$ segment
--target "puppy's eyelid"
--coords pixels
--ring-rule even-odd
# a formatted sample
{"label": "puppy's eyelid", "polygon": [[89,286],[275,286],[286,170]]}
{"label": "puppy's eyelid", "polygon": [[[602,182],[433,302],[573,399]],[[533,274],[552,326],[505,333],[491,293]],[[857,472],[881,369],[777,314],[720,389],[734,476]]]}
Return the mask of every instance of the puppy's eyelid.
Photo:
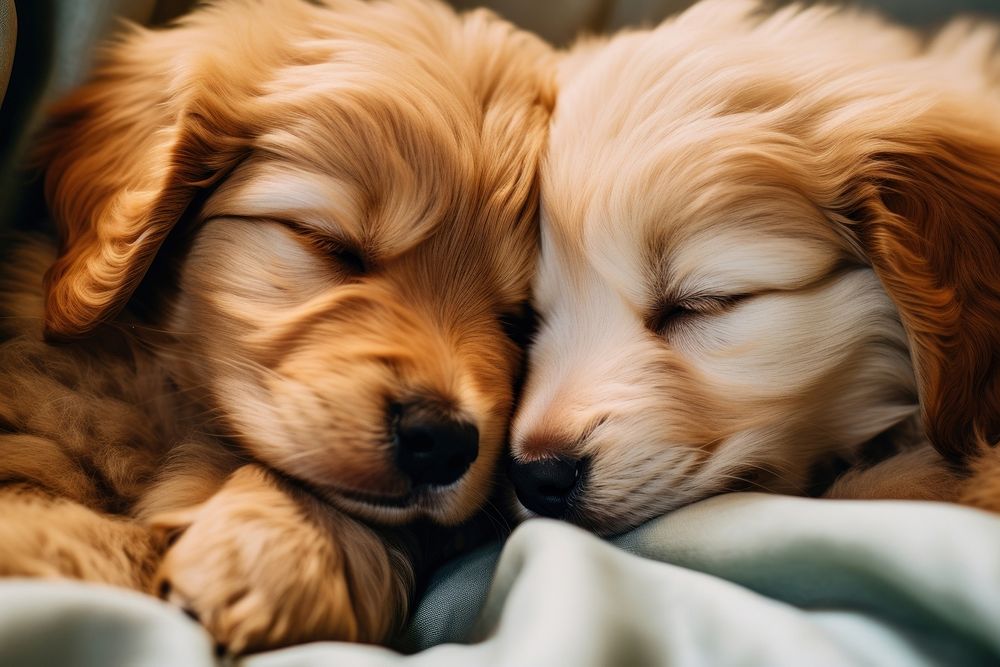
{"label": "puppy's eyelid", "polygon": [[721,314],[751,295],[745,294],[736,295],[691,295],[676,299],[665,299],[659,302],[651,311],[645,319],[645,325],[651,331],[660,336],[664,335],[686,318],[706,315]]}
{"label": "puppy's eyelid", "polygon": [[347,240],[318,232],[299,224],[293,223],[286,223],[294,232],[322,254],[334,260],[340,268],[352,275],[359,275],[367,273],[371,270],[371,261],[366,252],[355,244]]}
{"label": "puppy's eyelid", "polygon": [[345,269],[352,275],[358,275],[370,272],[370,264],[364,253],[347,246],[337,244],[332,246],[327,250],[327,254],[336,260],[339,266]]}
{"label": "puppy's eyelid", "polygon": [[675,304],[686,310],[701,313],[708,313],[717,312],[727,308],[748,297],[750,295],[742,294],[734,295],[695,295],[680,299]]}

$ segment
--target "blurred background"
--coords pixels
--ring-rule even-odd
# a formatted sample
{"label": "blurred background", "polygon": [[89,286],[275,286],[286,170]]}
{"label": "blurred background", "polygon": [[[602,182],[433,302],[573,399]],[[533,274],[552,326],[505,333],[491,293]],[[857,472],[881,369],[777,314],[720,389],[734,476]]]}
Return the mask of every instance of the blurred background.
{"label": "blurred background", "polygon": [[[94,45],[116,27],[119,17],[151,25],[163,24],[194,6],[195,0],[0,0],[0,205],[0,229],[21,217],[16,201],[22,188],[15,169],[39,112],[45,103],[79,82],[89,68]],[[622,27],[654,23],[689,6],[696,0],[451,0],[460,9],[485,6],[558,45],[569,44],[579,34],[610,32]],[[859,0],[848,4],[872,7],[900,21],[922,27],[933,27],[960,13],[1000,19],[1000,0]]]}

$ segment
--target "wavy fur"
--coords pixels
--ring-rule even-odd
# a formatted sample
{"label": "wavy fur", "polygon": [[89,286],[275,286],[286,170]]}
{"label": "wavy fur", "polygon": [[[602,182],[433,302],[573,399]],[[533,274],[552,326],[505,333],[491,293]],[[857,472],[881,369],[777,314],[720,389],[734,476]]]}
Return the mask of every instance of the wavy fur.
{"label": "wavy fur", "polygon": [[895,496],[958,498],[964,466],[1000,437],[1000,104],[996,29],[957,22],[929,41],[870,15],[824,7],[789,7],[773,12],[749,0],[707,0],[657,28],[584,43],[566,56],[542,179],[542,256],[535,297],[544,323],[532,350],[525,396],[513,426],[513,455],[521,462],[556,455],[587,458],[591,466],[568,517],[602,532],[618,532],[671,508],[735,487],[806,493],[817,470],[836,460],[860,466],[871,449],[935,448],[899,464],[910,484],[882,484],[873,468],[854,494],[873,495],[876,486]]}
{"label": "wavy fur", "polygon": [[[62,235],[57,257],[46,242],[23,241],[11,250],[0,300],[6,337],[0,349],[0,511],[5,517],[0,574],[71,576],[151,590],[191,610],[230,651],[240,653],[314,639],[385,641],[402,621],[413,586],[413,559],[423,555],[406,526],[420,519],[453,526],[475,514],[491,491],[494,466],[504,443],[521,351],[503,332],[501,319],[524,307],[537,248],[537,166],[552,102],[548,47],[484,11],[459,16],[439,3],[410,0],[373,1],[225,0],[209,4],[165,30],[132,29],[107,50],[91,81],[56,105],[39,149],[51,210]],[[394,465],[389,404],[420,399],[479,428],[479,456],[462,479],[447,487],[415,491]]]}

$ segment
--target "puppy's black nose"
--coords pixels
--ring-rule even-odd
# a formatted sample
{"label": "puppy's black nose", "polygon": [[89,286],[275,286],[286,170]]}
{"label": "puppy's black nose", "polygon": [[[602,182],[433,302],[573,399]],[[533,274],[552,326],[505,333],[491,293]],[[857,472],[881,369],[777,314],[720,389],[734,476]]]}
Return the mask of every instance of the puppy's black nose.
{"label": "puppy's black nose", "polygon": [[470,423],[439,415],[418,406],[411,405],[395,407],[394,432],[395,460],[397,466],[410,480],[414,487],[448,485],[461,478],[478,456],[479,435],[477,427]]}
{"label": "puppy's black nose", "polygon": [[543,517],[562,518],[566,513],[570,496],[579,483],[581,477],[582,461],[560,457],[522,463],[514,462],[510,469],[510,475],[518,498],[525,507]]}

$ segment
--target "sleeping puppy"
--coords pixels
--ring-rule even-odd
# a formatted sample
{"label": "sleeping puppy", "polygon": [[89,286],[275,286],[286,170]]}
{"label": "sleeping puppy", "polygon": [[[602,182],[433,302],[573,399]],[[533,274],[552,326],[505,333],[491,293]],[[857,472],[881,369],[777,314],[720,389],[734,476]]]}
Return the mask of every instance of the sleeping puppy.
{"label": "sleeping puppy", "polygon": [[62,237],[57,255],[45,240],[23,238],[4,246],[0,375],[0,574],[19,576],[65,576],[155,591],[193,613],[228,650],[239,653],[320,638],[374,642],[385,640],[402,619],[412,587],[412,535],[401,527],[420,521],[450,526],[467,520],[485,501],[506,435],[521,352],[502,327],[525,307],[537,248],[536,169],[553,97],[547,66],[552,54],[539,40],[482,11],[459,16],[440,4],[414,0],[377,1],[229,0],[210,4],[164,31],[133,30],[110,49],[90,82],[56,107],[41,148],[48,201]]}
{"label": "sleeping puppy", "polygon": [[[606,42],[583,43],[561,64],[559,95],[542,170],[542,252],[535,296],[540,319],[523,400],[512,426],[513,476],[522,515],[562,517],[602,533],[620,532],[663,512],[738,487],[808,494],[819,471],[855,466],[831,495],[957,499],[982,504],[1000,501],[1000,459],[988,449],[1000,436],[1000,66],[996,29],[955,23],[930,42],[868,15],[819,7],[766,12],[754,1],[704,1],[652,31],[624,33]],[[962,470],[971,462],[982,474],[966,484]],[[873,468],[865,464],[896,452],[901,455]]]}

